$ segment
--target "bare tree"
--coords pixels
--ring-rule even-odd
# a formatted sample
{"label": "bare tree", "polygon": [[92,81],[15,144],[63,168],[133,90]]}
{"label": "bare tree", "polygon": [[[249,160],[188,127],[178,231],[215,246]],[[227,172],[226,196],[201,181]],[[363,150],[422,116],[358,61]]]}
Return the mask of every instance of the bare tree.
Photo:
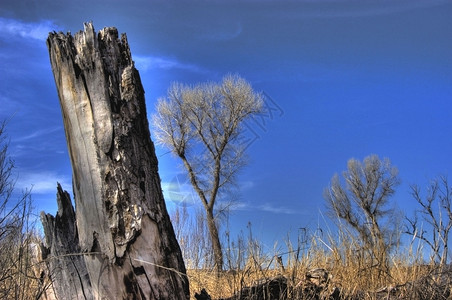
{"label": "bare tree", "polygon": [[395,193],[395,188],[399,183],[397,169],[391,165],[389,159],[380,160],[378,156],[372,155],[365,158],[363,162],[353,159],[348,160],[348,170],[343,172],[343,177],[345,181],[345,185],[341,182],[337,174],[332,178],[330,186],[324,192],[324,196],[327,201],[327,205],[333,215],[343,221],[356,232],[365,250],[371,254],[372,260],[376,258],[376,266],[380,267],[384,270],[387,270],[387,254],[390,248],[396,228],[390,229],[384,225],[385,220],[391,217],[392,211],[388,209],[388,199]]}
{"label": "bare tree", "polygon": [[[448,257],[448,241],[450,236],[450,232],[452,228],[452,188],[449,186],[447,177],[441,176],[431,181],[427,190],[427,194],[423,197],[419,185],[411,185],[411,193],[414,199],[421,207],[413,219],[407,218],[408,224],[406,232],[414,237],[424,241],[432,250],[431,260],[436,262],[443,266],[447,263]],[[418,223],[418,212],[427,224],[426,229]]]}
{"label": "bare tree", "polygon": [[204,207],[217,270],[222,270],[223,264],[223,255],[218,230],[217,217],[214,210],[219,194],[234,182],[237,173],[245,163],[244,154],[245,147],[241,141],[243,130],[243,121],[262,110],[263,102],[262,97],[253,90],[249,83],[237,75],[226,75],[220,83],[207,83],[194,86],[189,86],[176,83],[169,88],[167,97],[158,100],[157,112],[153,117],[156,138],[159,143],[170,149],[172,153],[181,159],[190,179],[191,184],[198,195]]}

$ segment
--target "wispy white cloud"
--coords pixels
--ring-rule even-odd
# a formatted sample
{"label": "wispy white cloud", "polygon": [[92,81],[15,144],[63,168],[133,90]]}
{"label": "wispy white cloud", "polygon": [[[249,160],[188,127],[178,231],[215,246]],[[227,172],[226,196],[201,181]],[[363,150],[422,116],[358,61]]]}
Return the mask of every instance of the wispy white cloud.
{"label": "wispy white cloud", "polygon": [[0,18],[0,38],[12,38],[18,36],[24,38],[28,38],[41,41],[45,41],[49,33],[56,30],[59,30],[59,26],[55,25],[54,21],[48,20],[42,20],[39,22],[25,22],[17,19],[5,18]]}
{"label": "wispy white cloud", "polygon": [[153,69],[163,69],[167,70],[172,69],[177,69],[186,70],[198,73],[203,73],[208,72],[197,65],[186,63],[181,62],[176,59],[166,57],[147,55],[149,56],[138,55],[134,55],[133,58],[135,62],[137,69],[141,71],[145,71]]}
{"label": "wispy white cloud", "polygon": [[60,127],[62,126],[55,126],[57,127],[50,128],[40,129],[25,135],[14,137],[13,141],[14,143],[18,143],[28,141],[33,139],[40,138],[43,136],[54,133],[55,132],[64,130]]}
{"label": "wispy white cloud", "polygon": [[65,189],[72,188],[71,179],[64,175],[61,175],[54,172],[50,171],[27,172],[22,170],[18,175],[18,179],[15,186],[19,190],[31,190],[32,194],[37,194],[56,193],[56,187],[58,181]]}
{"label": "wispy white cloud", "polygon": [[242,191],[250,189],[254,187],[255,185],[253,181],[241,181],[239,184],[240,190]]}
{"label": "wispy white cloud", "polygon": [[[165,200],[172,202],[177,205],[192,206],[200,204],[199,199],[189,181],[184,173],[179,173],[170,181],[163,181],[161,184]],[[302,214],[299,210],[293,208],[275,205],[270,203],[265,203],[254,205],[241,201],[222,201],[220,198],[216,206],[216,208],[226,209],[230,211],[258,211],[289,215]],[[252,188],[255,184],[251,181],[245,181],[240,184],[240,189],[242,190]]]}
{"label": "wispy white cloud", "polygon": [[277,214],[287,214],[291,215],[292,214],[298,214],[298,213],[295,209],[287,207],[280,206],[276,206],[272,204],[268,203],[263,203],[265,204],[258,205],[257,208],[262,211],[269,212]]}
{"label": "wispy white cloud", "polygon": [[268,212],[276,214],[280,214],[291,215],[300,214],[303,213],[296,209],[288,207],[280,206],[275,205],[270,203],[266,203],[254,205],[247,203],[241,202],[237,202],[239,203],[233,203],[235,204],[230,207],[231,210],[242,211],[259,211]]}

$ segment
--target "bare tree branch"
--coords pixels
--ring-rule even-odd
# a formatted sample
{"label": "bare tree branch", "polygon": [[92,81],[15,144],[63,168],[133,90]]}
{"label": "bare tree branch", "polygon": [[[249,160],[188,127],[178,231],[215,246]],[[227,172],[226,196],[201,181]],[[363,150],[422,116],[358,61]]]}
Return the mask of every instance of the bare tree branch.
{"label": "bare tree branch", "polygon": [[[421,208],[413,218],[407,218],[407,228],[405,232],[410,235],[425,242],[431,248],[431,259],[443,266],[448,262],[449,253],[448,242],[452,226],[452,191],[448,183],[448,178],[445,176],[440,176],[430,182],[425,196],[422,195],[420,186],[416,185],[411,185],[411,194],[413,198]],[[418,214],[422,215],[422,220],[426,222],[429,226],[426,231],[419,225],[418,218]]]}

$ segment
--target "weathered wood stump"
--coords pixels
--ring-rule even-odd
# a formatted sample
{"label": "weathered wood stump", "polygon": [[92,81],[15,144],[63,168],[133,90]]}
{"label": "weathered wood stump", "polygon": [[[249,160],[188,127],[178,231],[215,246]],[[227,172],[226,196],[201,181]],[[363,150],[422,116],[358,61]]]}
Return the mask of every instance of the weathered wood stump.
{"label": "weathered wood stump", "polygon": [[[47,42],[53,71],[60,101],[69,152],[72,166],[77,232],[79,248],[86,266],[91,291],[93,299],[189,299],[188,282],[182,257],[167,211],[161,190],[158,164],[149,130],[143,89],[138,71],[135,69],[125,33],[119,39],[116,28],[105,28],[96,34],[92,24],[85,24],[84,31],[76,34],[50,33]],[[62,299],[72,299],[71,290],[57,290],[57,296]],[[58,276],[54,280],[59,283],[63,278]],[[60,246],[52,243],[51,248]],[[75,273],[72,280],[77,280]]]}
{"label": "weathered wood stump", "polygon": [[91,284],[83,256],[81,253],[78,241],[75,213],[69,194],[61,188],[60,184],[57,185],[57,197],[58,211],[55,217],[49,214],[40,213],[47,245],[42,252],[42,259],[47,261],[47,272],[50,277],[55,279],[53,283],[53,288],[56,295],[71,295],[71,299],[93,299]]}

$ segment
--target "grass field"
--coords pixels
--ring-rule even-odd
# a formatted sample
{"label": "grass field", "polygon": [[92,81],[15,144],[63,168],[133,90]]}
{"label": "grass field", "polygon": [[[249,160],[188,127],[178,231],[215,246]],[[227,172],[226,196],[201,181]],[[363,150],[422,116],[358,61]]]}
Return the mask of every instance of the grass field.
{"label": "grass field", "polygon": [[[183,219],[180,214],[178,220],[173,220],[186,264],[192,298],[204,288],[213,299],[226,299],[260,283],[283,277],[285,281],[283,294],[277,298],[254,296],[240,299],[452,299],[452,266],[445,264],[441,264],[433,259],[429,259],[424,248],[424,242],[414,239],[407,245],[395,244],[390,251],[386,263],[379,262],[372,254],[372,249],[366,249],[359,240],[339,229],[338,234],[315,234],[294,246],[289,240],[283,250],[279,246],[273,253],[265,252],[261,242],[255,239],[250,231],[247,237],[243,235],[232,241],[228,235],[224,241],[225,271],[219,274],[211,266],[209,244],[205,242],[207,231],[200,228],[200,224],[186,222],[184,226],[180,226]],[[313,271],[323,270],[326,276],[319,278],[310,276]],[[191,227],[196,224],[197,230]]]}

